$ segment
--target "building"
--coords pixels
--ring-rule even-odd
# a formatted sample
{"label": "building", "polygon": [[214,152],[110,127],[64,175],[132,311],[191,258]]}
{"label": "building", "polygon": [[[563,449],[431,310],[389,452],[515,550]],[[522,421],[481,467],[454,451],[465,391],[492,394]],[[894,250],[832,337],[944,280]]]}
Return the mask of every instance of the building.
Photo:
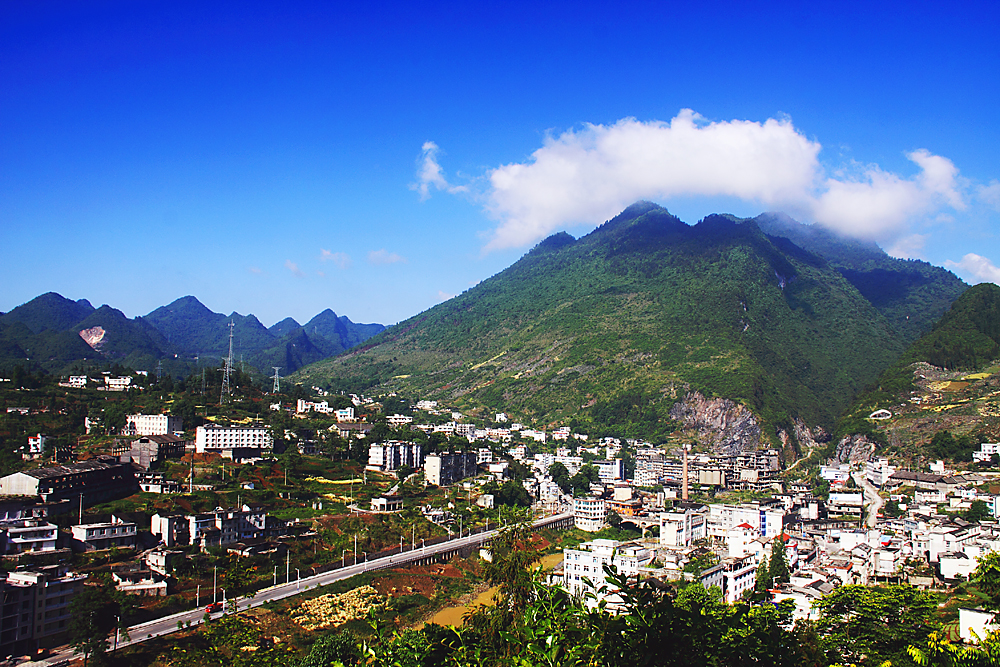
{"label": "building", "polygon": [[838,493],[830,492],[828,502],[828,514],[831,516],[846,516],[859,519],[862,515],[864,500],[863,493]]}
{"label": "building", "polygon": [[110,457],[103,457],[95,460],[19,472],[0,478],[0,495],[39,496],[45,503],[64,499],[77,500],[82,496],[84,504],[89,506],[108,500],[131,495],[137,488],[135,479],[131,469]]}
{"label": "building", "polygon": [[622,459],[613,459],[611,460],[594,460],[592,463],[598,470],[600,481],[606,484],[625,479],[624,462]]}
{"label": "building", "polygon": [[733,527],[746,523],[758,531],[762,537],[769,538],[781,533],[783,529],[785,512],[782,506],[775,504],[763,504],[755,502],[736,505],[724,504],[709,504],[709,515],[707,525],[707,536],[724,539]]}
{"label": "building", "polygon": [[85,551],[104,550],[114,548],[136,548],[137,528],[135,522],[127,522],[113,515],[110,522],[100,523],[75,525],[71,527],[75,549]]}
{"label": "building", "polygon": [[353,422],[356,420],[354,407],[348,407],[350,408],[337,409],[335,412],[335,417],[338,422]]}
{"label": "building", "polygon": [[51,647],[64,643],[68,629],[70,617],[69,607],[74,597],[81,592],[86,576],[74,574],[61,565],[50,565],[6,573],[6,579],[0,579],[3,594],[2,621],[0,628],[0,651],[5,655],[25,652],[40,647]]}
{"label": "building", "polygon": [[162,540],[167,547],[186,544],[203,547],[220,546],[253,540],[273,537],[283,532],[286,523],[267,516],[264,510],[243,505],[240,509],[225,509],[219,508],[211,512],[183,516],[175,515],[161,516],[155,513],[151,520],[151,532]]}
{"label": "building", "polygon": [[149,415],[141,414],[127,415],[124,432],[131,434],[142,436],[165,435],[183,431],[183,421],[181,417],[163,414]]}
{"label": "building", "polygon": [[386,420],[388,425],[394,427],[411,424],[414,421],[412,416],[397,414],[387,416]]}
{"label": "building", "polygon": [[21,457],[26,460],[32,460],[41,458],[44,454],[46,443],[50,440],[49,436],[40,433],[35,436],[28,436],[27,450]]}
{"label": "building", "polygon": [[366,438],[374,428],[374,424],[361,423],[339,422],[330,427],[330,431],[336,431],[339,437],[347,439],[356,438]]}
{"label": "building", "polygon": [[446,452],[426,456],[424,464],[425,479],[427,483],[439,486],[448,486],[468,477],[478,474],[478,452]]}
{"label": "building", "polygon": [[195,452],[200,453],[215,453],[232,460],[236,461],[259,458],[263,450],[270,450],[273,445],[273,438],[268,428],[262,425],[252,426],[225,427],[212,425],[198,427],[196,431]]}
{"label": "building", "polygon": [[162,474],[154,473],[140,473],[136,475],[139,485],[141,491],[149,493],[165,494],[180,493],[184,490],[179,482],[165,478]]}
{"label": "building", "polygon": [[589,532],[597,532],[605,525],[607,518],[607,507],[606,502],[602,499],[591,497],[574,498],[573,509],[574,507],[574,524],[576,528]]}
{"label": "building", "polygon": [[182,458],[185,452],[187,444],[183,439],[172,434],[143,436],[132,442],[129,451],[121,455],[122,463],[132,463],[146,471],[158,468],[168,458]]}
{"label": "building", "polygon": [[659,541],[661,545],[677,548],[689,548],[696,541],[702,539],[706,536],[706,528],[708,508],[702,505],[681,502],[676,504],[671,510],[664,511],[660,515],[660,528]]}
{"label": "building", "polygon": [[403,509],[403,501],[401,497],[393,495],[385,495],[372,498],[371,503],[371,512],[395,512]]}
{"label": "building", "polygon": [[304,414],[310,411],[326,414],[334,413],[334,409],[330,407],[327,401],[315,402],[298,399],[296,406],[296,414]]}
{"label": "building", "polygon": [[111,568],[111,574],[118,590],[128,594],[148,596],[167,596],[168,584],[164,575],[139,563],[125,563],[120,565],[116,565]]}
{"label": "building", "polygon": [[57,547],[58,529],[56,525],[44,520],[35,518],[19,518],[0,521],[0,537],[2,537],[2,548],[4,554],[17,554],[35,552],[55,551]]}
{"label": "building", "polygon": [[368,468],[385,472],[390,472],[405,466],[416,469],[422,465],[421,445],[411,442],[389,441],[384,443],[378,443],[370,445],[369,452]]}
{"label": "building", "polygon": [[582,597],[587,593],[593,593],[595,597],[587,599],[587,606],[594,607],[603,599],[612,607],[621,603],[621,599],[615,593],[616,589],[610,586],[602,592],[600,588],[606,584],[605,566],[614,566],[620,575],[624,575],[635,581],[645,573],[652,573],[653,569],[649,567],[655,556],[654,552],[636,543],[624,543],[613,540],[597,539],[580,545],[578,549],[563,549],[563,585],[569,593],[576,597]]}
{"label": "building", "polygon": [[887,458],[880,458],[867,461],[865,465],[865,477],[873,484],[877,486],[881,486],[889,481],[890,477],[896,472],[896,468],[890,465]]}

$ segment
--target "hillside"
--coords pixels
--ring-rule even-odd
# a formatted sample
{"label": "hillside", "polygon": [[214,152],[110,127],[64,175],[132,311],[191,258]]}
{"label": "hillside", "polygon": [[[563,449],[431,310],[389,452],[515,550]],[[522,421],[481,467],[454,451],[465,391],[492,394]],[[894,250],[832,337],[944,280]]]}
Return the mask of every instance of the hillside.
{"label": "hillside", "polygon": [[[968,288],[929,332],[908,347],[898,360],[883,372],[875,383],[859,396],[837,430],[844,435],[863,434],[874,443],[891,446],[903,455],[951,458],[946,449],[928,447],[937,434],[947,432],[948,437],[967,437],[966,446],[955,450],[956,458],[967,459],[971,447],[981,441],[995,441],[1000,435],[1000,367],[997,363],[1000,352],[1000,285],[985,283]],[[887,419],[868,419],[869,415],[880,409],[888,410],[892,416]]]}
{"label": "hillside", "polygon": [[757,225],[768,235],[789,239],[798,246],[824,258],[846,278],[877,309],[883,314],[906,342],[912,342],[929,330],[968,286],[950,271],[919,260],[904,260],[891,257],[876,244],[843,237],[825,228],[815,225],[804,225],[782,214],[769,213],[753,218]]}
{"label": "hillside", "polygon": [[689,389],[744,401],[773,425],[799,415],[811,424],[831,424],[856,391],[872,381],[903,349],[901,338],[886,319],[827,261],[788,242],[764,235],[754,222],[714,215],[690,227],[657,205],[639,202],[579,241],[564,232],[546,239],[509,268],[460,295],[381,333],[356,351],[303,368],[295,378],[336,388],[397,390],[412,396],[445,399],[467,408],[505,409],[546,422],[575,419],[592,424],[654,430],[668,422],[669,409]]}
{"label": "hillside", "polygon": [[381,324],[357,324],[327,309],[311,320],[313,333],[309,334],[290,317],[267,329],[252,315],[214,313],[193,296],[183,297],[142,317],[131,319],[107,304],[96,309],[86,300],[73,301],[50,291],[0,316],[0,368],[10,369],[16,365],[41,368],[49,372],[64,373],[84,362],[100,364],[113,362],[141,370],[150,370],[161,364],[164,372],[174,375],[186,375],[199,364],[217,365],[229,350],[229,321],[234,322],[233,337],[234,354],[268,375],[273,366],[280,366],[285,373],[343,351],[385,329]]}

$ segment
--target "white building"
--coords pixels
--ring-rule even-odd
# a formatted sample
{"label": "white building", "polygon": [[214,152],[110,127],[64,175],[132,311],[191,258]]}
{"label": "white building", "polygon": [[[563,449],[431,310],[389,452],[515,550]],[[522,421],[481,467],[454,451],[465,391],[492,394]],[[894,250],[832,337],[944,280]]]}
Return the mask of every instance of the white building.
{"label": "white building", "polygon": [[706,533],[708,537],[715,537],[724,539],[734,527],[744,523],[748,524],[759,532],[761,536],[767,538],[780,534],[783,530],[785,513],[783,507],[763,505],[756,503],[745,503],[740,505],[720,504],[709,505],[709,514]]}
{"label": "white building", "polygon": [[0,521],[0,539],[2,539],[4,553],[15,554],[33,552],[55,551],[58,537],[58,527],[44,520],[30,518],[32,519],[14,519]]}
{"label": "white building", "polygon": [[27,460],[40,458],[43,456],[46,443],[49,439],[49,437],[40,433],[35,436],[28,436],[28,447],[26,452],[21,457]]}
{"label": "white building", "polygon": [[983,462],[988,461],[996,454],[1000,454],[1000,443],[981,443],[980,447],[980,451],[973,452],[973,458],[974,462]]}
{"label": "white building", "polygon": [[865,465],[865,477],[873,484],[877,486],[881,486],[886,483],[891,475],[896,472],[896,468],[890,465],[887,458],[880,458],[867,461]]}
{"label": "white building", "polygon": [[438,401],[422,400],[416,403],[416,408],[420,410],[428,411],[435,410],[438,405]]}
{"label": "white building", "polygon": [[412,416],[397,414],[387,416],[386,420],[388,425],[394,427],[410,424],[414,421]]}
{"label": "white building", "polygon": [[197,427],[196,432],[195,449],[197,453],[218,453],[224,458],[239,460],[251,458],[259,458],[262,450],[271,449],[273,445],[273,441],[269,428],[262,426],[250,426],[228,427],[210,425]]}
{"label": "white building", "polygon": [[328,414],[334,411],[329,405],[327,401],[315,402],[298,399],[296,407],[296,413],[303,414],[312,411],[325,414]]}
{"label": "white building", "polygon": [[613,459],[611,460],[595,460],[592,463],[598,470],[600,480],[605,483],[611,483],[615,481],[625,479],[624,462],[622,459]]}
{"label": "white building", "polygon": [[688,506],[686,507],[676,507],[660,514],[660,528],[659,541],[661,545],[678,548],[690,547],[694,541],[701,539],[706,536],[707,510],[704,506]]}
{"label": "white building", "polygon": [[125,429],[127,433],[143,436],[172,434],[179,431],[183,431],[183,419],[172,415],[158,414],[152,415],[136,414],[127,416]]}
{"label": "white building", "polygon": [[111,522],[75,525],[71,527],[73,537],[78,549],[82,548],[87,551],[115,548],[136,548],[137,526],[134,522],[124,521],[113,515]]}
{"label": "white building", "polygon": [[369,448],[369,455],[368,468],[375,469],[385,472],[390,472],[405,466],[416,469],[422,465],[421,445],[411,442],[389,441],[385,443],[372,444]]}
{"label": "white building", "polygon": [[338,422],[353,422],[356,420],[354,407],[348,407],[350,408],[339,409],[335,411],[335,417]]}
{"label": "white building", "polygon": [[589,532],[597,532],[605,525],[607,518],[607,506],[604,500],[591,497],[574,499],[574,522],[576,528]]}
{"label": "white building", "polygon": [[634,580],[644,573],[654,572],[649,566],[655,558],[654,552],[634,543],[622,543],[614,540],[598,539],[580,545],[578,549],[563,549],[563,585],[573,596],[580,597],[589,592],[594,593],[596,597],[587,601],[588,606],[595,607],[604,598],[612,608],[621,602],[612,586],[602,593],[600,589],[605,583],[606,577],[604,565],[614,566],[618,572]]}

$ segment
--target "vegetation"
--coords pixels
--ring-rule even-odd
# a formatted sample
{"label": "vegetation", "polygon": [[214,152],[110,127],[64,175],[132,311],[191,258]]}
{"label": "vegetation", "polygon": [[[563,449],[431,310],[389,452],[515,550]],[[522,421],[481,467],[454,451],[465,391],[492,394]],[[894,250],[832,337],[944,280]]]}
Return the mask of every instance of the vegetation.
{"label": "vegetation", "polygon": [[640,202],[579,241],[563,233],[542,242],[512,266],[461,295],[385,331],[356,352],[309,366],[294,376],[297,380],[336,389],[354,390],[375,388],[455,402],[460,407],[505,410],[543,421],[575,419],[589,433],[662,439],[676,427],[669,416],[672,405],[690,389],[743,401],[771,424],[784,424],[793,416],[831,425],[853,395],[893,361],[904,345],[885,318],[844,277],[820,258],[782,240],[764,235],[753,222],[714,215],[690,227],[655,205]]}

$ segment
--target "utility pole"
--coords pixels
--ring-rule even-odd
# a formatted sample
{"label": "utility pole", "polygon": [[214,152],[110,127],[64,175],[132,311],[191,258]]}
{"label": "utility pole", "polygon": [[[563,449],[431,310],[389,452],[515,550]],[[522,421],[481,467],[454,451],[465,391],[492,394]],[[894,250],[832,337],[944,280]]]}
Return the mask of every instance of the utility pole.
{"label": "utility pole", "polygon": [[230,381],[233,364],[233,331],[234,323],[232,320],[228,325],[230,329],[229,336],[229,352],[225,364],[224,373],[220,397],[220,404],[225,402],[227,396],[231,395],[231,385]]}
{"label": "utility pole", "polygon": [[213,571],[213,604],[217,603],[217,564]]}
{"label": "utility pole", "polygon": [[83,495],[81,492],[80,496],[79,513],[79,523],[82,524],[83,514]]}
{"label": "utility pole", "polygon": [[290,571],[289,566],[290,568],[290,552],[286,551],[286,585],[289,581]]}

